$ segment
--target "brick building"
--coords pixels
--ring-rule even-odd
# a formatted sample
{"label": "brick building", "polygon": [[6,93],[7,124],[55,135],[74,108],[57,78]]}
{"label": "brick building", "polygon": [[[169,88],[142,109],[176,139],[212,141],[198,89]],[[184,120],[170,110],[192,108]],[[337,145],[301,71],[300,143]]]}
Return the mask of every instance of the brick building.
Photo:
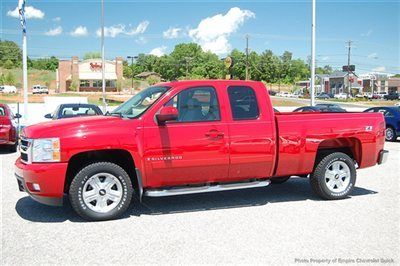
{"label": "brick building", "polygon": [[[56,74],[57,78],[57,92],[78,91],[102,91],[102,64],[101,59],[91,59],[80,61],[77,56],[73,56],[70,60],[60,60]],[[123,62],[122,57],[116,57],[115,60],[105,60],[105,69],[106,91],[116,91],[118,86],[118,82],[121,82],[123,75]]]}

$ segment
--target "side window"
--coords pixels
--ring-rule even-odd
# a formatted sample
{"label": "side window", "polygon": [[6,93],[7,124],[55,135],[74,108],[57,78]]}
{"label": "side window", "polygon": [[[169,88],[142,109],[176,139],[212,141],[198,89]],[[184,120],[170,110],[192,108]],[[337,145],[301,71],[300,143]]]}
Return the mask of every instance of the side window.
{"label": "side window", "polygon": [[5,109],[2,107],[0,107],[0,116],[5,116]]}
{"label": "side window", "polygon": [[228,93],[232,112],[233,120],[239,120],[254,119],[258,118],[259,114],[259,110],[257,102],[256,94],[252,88],[243,86],[232,86],[228,88]]}
{"label": "side window", "polygon": [[216,121],[220,120],[220,113],[218,101],[216,93],[214,88],[210,87],[197,87],[184,90],[178,94],[167,103],[166,106],[173,106],[177,108],[179,112],[178,122],[184,122],[207,121]]}

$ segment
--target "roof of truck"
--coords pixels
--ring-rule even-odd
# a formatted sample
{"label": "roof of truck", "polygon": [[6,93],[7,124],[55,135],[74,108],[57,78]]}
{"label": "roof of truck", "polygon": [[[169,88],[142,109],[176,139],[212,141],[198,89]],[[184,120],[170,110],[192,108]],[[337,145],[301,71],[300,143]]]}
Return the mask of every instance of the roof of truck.
{"label": "roof of truck", "polygon": [[220,83],[224,84],[239,85],[246,85],[263,83],[259,81],[255,81],[245,80],[247,81],[241,80],[225,80],[209,79],[207,80],[183,80],[177,81],[179,80],[174,81],[158,83],[157,85],[160,86],[171,86],[190,85],[205,85],[206,83],[213,84]]}

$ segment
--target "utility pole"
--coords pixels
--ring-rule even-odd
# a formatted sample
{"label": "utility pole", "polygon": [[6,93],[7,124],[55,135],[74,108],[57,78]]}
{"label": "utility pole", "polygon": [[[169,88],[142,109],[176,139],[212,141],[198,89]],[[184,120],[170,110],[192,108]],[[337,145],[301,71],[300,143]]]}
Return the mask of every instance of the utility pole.
{"label": "utility pole", "polygon": [[105,74],[105,58],[104,39],[104,0],[102,0],[101,3],[101,46],[102,66],[102,88],[103,112],[106,113],[107,104],[106,103],[106,93]]}
{"label": "utility pole", "polygon": [[315,15],[316,17],[315,11],[316,13],[316,0],[312,0],[312,29],[311,48],[311,74],[310,91],[311,103],[310,101],[311,106],[315,106],[315,72],[315,34],[316,20]]}
{"label": "utility pole", "polygon": [[246,37],[246,74],[245,79],[248,80],[249,80],[249,34],[246,34],[245,39]]}
{"label": "utility pole", "polygon": [[131,92],[133,95],[134,86],[134,82],[133,67],[133,60],[138,58],[138,56],[127,56],[128,59],[131,59],[131,68],[132,72],[131,87]]}
{"label": "utility pole", "polygon": [[348,51],[348,60],[347,64],[348,80],[348,91],[350,95],[351,91],[351,87],[350,74],[351,73],[350,68],[350,62],[351,50],[351,46],[352,42],[350,39],[347,43]]}

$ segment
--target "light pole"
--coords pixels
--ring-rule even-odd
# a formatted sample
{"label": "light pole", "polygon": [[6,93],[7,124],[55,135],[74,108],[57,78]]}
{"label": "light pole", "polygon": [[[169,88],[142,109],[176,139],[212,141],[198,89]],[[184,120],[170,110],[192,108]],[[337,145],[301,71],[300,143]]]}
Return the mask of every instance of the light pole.
{"label": "light pole", "polygon": [[106,113],[107,104],[106,103],[106,93],[105,74],[105,58],[104,39],[104,0],[102,0],[101,3],[101,46],[102,66],[102,88],[103,108],[103,112]]}
{"label": "light pole", "polygon": [[131,68],[132,72],[131,87],[131,92],[133,95],[134,84],[133,86],[134,82],[133,67],[133,60],[138,58],[138,56],[127,56],[128,59],[131,59]]}
{"label": "light pole", "polygon": [[315,104],[315,94],[314,96],[315,88],[315,28],[316,20],[315,18],[316,0],[312,0],[312,29],[311,48],[311,82],[310,86],[311,102],[310,101],[311,106],[314,106]]}

